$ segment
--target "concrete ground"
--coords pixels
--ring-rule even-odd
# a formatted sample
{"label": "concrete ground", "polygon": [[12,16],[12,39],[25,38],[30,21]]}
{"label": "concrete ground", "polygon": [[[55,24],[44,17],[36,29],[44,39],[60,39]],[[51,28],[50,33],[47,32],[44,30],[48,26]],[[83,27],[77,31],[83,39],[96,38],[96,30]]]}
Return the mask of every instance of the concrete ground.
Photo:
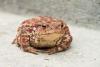
{"label": "concrete ground", "polygon": [[20,16],[12,14],[0,12],[0,67],[100,67],[100,31],[89,29],[88,29],[84,27],[80,27],[68,24],[70,28],[71,33],[73,37],[73,41],[71,45],[71,48],[68,50],[64,52],[59,53],[51,55],[50,55],[39,53],[39,55],[36,55],[29,53],[24,52],[20,49],[14,45],[11,44],[12,41],[16,34],[16,31],[17,27],[21,22],[22,21],[29,17],[24,16]]}

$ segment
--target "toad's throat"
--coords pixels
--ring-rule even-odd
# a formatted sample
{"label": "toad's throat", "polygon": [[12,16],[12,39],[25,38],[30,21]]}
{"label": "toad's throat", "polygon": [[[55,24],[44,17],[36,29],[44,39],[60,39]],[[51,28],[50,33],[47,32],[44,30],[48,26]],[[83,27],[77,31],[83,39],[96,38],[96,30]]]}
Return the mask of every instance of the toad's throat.
{"label": "toad's throat", "polygon": [[38,39],[37,37],[33,42],[32,46],[39,48],[52,47],[56,46],[57,44],[56,45],[57,41],[59,41],[60,40],[63,35],[64,34],[58,33],[49,33],[51,34],[44,35],[40,35]]}

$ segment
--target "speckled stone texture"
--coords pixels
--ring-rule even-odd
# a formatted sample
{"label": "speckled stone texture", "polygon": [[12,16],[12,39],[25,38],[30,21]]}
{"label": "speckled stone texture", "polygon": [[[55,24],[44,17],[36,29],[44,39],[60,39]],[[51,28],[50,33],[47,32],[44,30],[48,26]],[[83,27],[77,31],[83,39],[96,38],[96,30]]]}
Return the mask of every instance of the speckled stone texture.
{"label": "speckled stone texture", "polygon": [[66,21],[70,21],[69,23],[75,24],[81,26],[79,25],[84,26],[91,28],[100,29],[100,25],[99,27],[100,23],[100,0],[0,0],[0,10],[11,12],[19,14],[30,15],[35,15],[33,14],[40,15],[53,16],[55,17],[64,19]]}

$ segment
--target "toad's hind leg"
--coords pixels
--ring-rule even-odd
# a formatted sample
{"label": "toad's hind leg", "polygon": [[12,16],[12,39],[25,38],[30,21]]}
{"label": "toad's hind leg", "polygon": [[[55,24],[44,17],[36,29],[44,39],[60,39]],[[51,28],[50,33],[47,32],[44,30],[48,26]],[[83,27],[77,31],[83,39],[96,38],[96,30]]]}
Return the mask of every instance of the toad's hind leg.
{"label": "toad's hind leg", "polygon": [[37,49],[35,49],[35,48],[30,46],[30,37],[27,35],[20,35],[17,40],[18,40],[17,43],[21,46],[18,46],[24,50],[22,51],[29,52],[35,54],[37,54]]}
{"label": "toad's hind leg", "polygon": [[52,48],[47,51],[49,54],[49,55],[52,54],[66,50],[70,47],[70,44],[72,40],[72,36],[68,34],[65,34],[61,40],[58,44],[58,45]]}

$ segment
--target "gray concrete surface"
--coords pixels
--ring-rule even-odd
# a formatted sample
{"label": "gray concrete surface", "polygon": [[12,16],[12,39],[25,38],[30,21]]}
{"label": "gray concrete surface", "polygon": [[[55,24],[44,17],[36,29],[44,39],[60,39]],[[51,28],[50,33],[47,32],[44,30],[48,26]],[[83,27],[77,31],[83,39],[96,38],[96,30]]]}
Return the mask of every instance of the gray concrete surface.
{"label": "gray concrete surface", "polygon": [[16,30],[18,25],[24,20],[30,17],[26,16],[21,16],[7,13],[1,12],[0,13],[0,67],[100,67],[100,39],[99,34],[100,36],[100,31],[90,29],[82,27],[75,26],[68,24],[69,27],[72,35],[73,37],[73,41],[71,45],[71,48],[68,50],[64,52],[59,53],[51,55],[50,55],[39,53],[39,55],[36,55],[29,53],[24,52],[16,46],[11,44],[11,43],[14,38],[16,34]]}
{"label": "gray concrete surface", "polygon": [[[99,38],[100,32],[100,0],[0,0],[0,67],[100,67],[100,36]],[[43,54],[39,53],[39,55],[36,55],[28,53],[23,52],[22,50],[11,44],[12,41],[16,34],[16,30],[18,25],[24,20],[38,15],[42,15],[51,16],[62,19],[67,23],[69,27],[73,37],[73,41],[71,45],[71,49],[70,49],[67,51],[59,53],[52,55]],[[5,13],[8,12],[10,13]]]}
{"label": "gray concrete surface", "polygon": [[9,12],[18,14],[27,15],[33,16],[34,14],[39,15],[53,16],[55,17],[64,19],[68,23],[74,24],[79,26],[83,26],[96,29],[100,30],[100,0],[0,0],[0,10],[4,11],[8,11]]}

